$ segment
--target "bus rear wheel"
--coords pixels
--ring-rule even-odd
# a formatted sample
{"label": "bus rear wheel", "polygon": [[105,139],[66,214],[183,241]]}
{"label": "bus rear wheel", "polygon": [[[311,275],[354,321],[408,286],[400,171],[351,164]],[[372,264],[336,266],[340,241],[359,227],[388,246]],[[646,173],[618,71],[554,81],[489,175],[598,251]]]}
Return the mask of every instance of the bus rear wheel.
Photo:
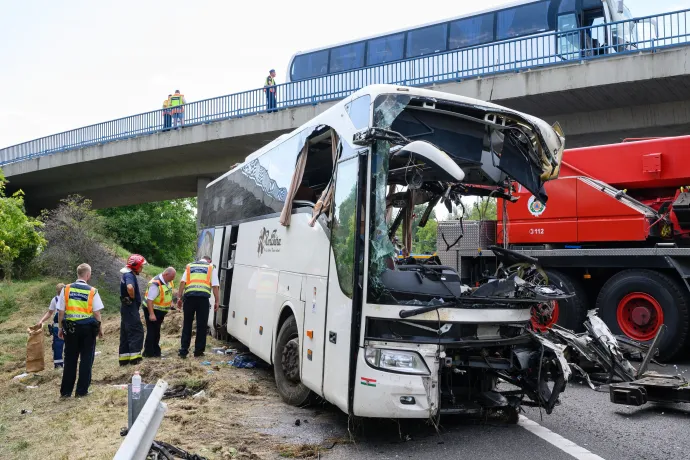
{"label": "bus rear wheel", "polygon": [[662,324],[666,324],[667,328],[659,347],[659,359],[670,360],[678,356],[683,350],[688,338],[690,301],[686,292],[678,283],[668,276],[652,270],[637,269],[619,272],[606,282],[598,296],[596,305],[602,318],[614,334],[621,334],[643,343],[651,342]]}
{"label": "bus rear wheel", "polygon": [[274,365],[274,374],[278,391],[284,402],[294,406],[301,406],[305,405],[309,402],[311,394],[311,390],[301,383],[299,376],[299,337],[296,320],[294,316],[290,316],[282,325],[277,336],[273,359]]}

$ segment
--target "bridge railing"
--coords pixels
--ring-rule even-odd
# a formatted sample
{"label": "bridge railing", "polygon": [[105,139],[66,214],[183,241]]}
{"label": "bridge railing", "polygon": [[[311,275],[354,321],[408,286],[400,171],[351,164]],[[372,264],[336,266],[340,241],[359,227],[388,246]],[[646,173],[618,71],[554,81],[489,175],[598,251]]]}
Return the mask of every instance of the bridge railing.
{"label": "bridge railing", "polygon": [[0,165],[50,154],[174,129],[176,121],[188,126],[343,98],[355,91],[370,84],[384,83],[418,86],[536,68],[633,53],[650,52],[665,48],[690,44],[690,9],[613,23],[602,24],[459,49],[437,54],[388,63],[275,86],[275,98],[270,107],[266,89],[260,88],[185,104],[182,120],[169,119],[165,110],[156,110],[79,128],[8,147],[0,150]]}

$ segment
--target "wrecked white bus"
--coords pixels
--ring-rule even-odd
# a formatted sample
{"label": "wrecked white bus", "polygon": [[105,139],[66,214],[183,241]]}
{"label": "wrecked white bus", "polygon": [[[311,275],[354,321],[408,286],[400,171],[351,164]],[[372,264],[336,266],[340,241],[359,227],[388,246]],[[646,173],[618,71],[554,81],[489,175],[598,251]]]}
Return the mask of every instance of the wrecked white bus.
{"label": "wrecked white bus", "polygon": [[[480,413],[497,410],[517,420],[517,410],[522,402],[544,407],[550,413],[571,374],[559,347],[529,331],[530,311],[565,295],[538,282],[538,268],[506,249],[504,263],[494,280],[478,287],[464,286],[453,268],[396,258],[393,235],[402,226],[402,244],[409,243],[413,207],[424,203],[428,211],[440,203],[449,208],[467,194],[506,194],[513,179],[544,200],[543,182],[557,176],[563,148],[562,134],[541,120],[490,103],[424,89],[379,85],[362,89],[290,133],[280,137],[207,186],[201,212],[202,227],[212,240],[212,256],[221,273],[221,307],[212,319],[214,326],[245,344],[253,353],[273,366],[278,391],[286,403],[302,405],[316,395],[357,417],[423,418],[452,413]],[[513,386],[496,386],[499,378]]]}

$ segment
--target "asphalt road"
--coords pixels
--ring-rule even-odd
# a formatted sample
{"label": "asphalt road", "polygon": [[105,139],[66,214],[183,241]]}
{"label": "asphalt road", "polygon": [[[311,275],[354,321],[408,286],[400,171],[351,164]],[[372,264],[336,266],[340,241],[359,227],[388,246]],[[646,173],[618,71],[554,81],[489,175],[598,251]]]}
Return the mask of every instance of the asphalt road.
{"label": "asphalt road", "polygon": [[[650,404],[640,407],[630,407],[610,404],[608,392],[598,392],[574,382],[561,397],[561,403],[551,415],[540,414],[538,409],[525,408],[524,417],[518,425],[474,422],[466,419],[444,418],[439,431],[423,422],[380,420],[365,422],[354,439],[354,443],[338,443],[321,456],[328,459],[401,459],[406,458],[494,460],[508,459],[512,460],[535,459],[627,460],[631,459],[658,460],[690,459],[690,404]],[[269,431],[295,442],[315,444],[330,447],[333,439],[349,439],[347,416],[328,405],[317,408],[292,409],[277,416],[278,420]],[[670,365],[660,371],[668,374],[677,373],[690,377],[690,364]],[[299,427],[294,424],[300,418]]]}

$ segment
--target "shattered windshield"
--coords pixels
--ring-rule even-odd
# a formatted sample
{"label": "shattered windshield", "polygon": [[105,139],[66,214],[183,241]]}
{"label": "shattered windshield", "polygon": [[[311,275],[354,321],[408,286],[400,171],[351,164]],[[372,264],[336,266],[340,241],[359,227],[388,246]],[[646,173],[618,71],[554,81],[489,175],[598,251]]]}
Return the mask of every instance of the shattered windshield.
{"label": "shattered windshield", "polygon": [[373,126],[359,140],[367,136],[371,151],[368,275],[367,300],[372,303],[427,305],[431,302],[448,302],[467,292],[456,272],[428,254],[423,265],[412,257],[416,232],[434,219],[434,208],[440,204],[450,212],[454,206],[461,206],[461,198],[468,195],[510,199],[512,180],[521,184],[541,200],[546,201],[543,185],[544,178],[557,175],[558,153],[548,149],[536,125],[514,113],[502,112],[499,106],[442,101],[426,97],[413,97],[403,94],[386,94],[376,98],[373,105]]}

